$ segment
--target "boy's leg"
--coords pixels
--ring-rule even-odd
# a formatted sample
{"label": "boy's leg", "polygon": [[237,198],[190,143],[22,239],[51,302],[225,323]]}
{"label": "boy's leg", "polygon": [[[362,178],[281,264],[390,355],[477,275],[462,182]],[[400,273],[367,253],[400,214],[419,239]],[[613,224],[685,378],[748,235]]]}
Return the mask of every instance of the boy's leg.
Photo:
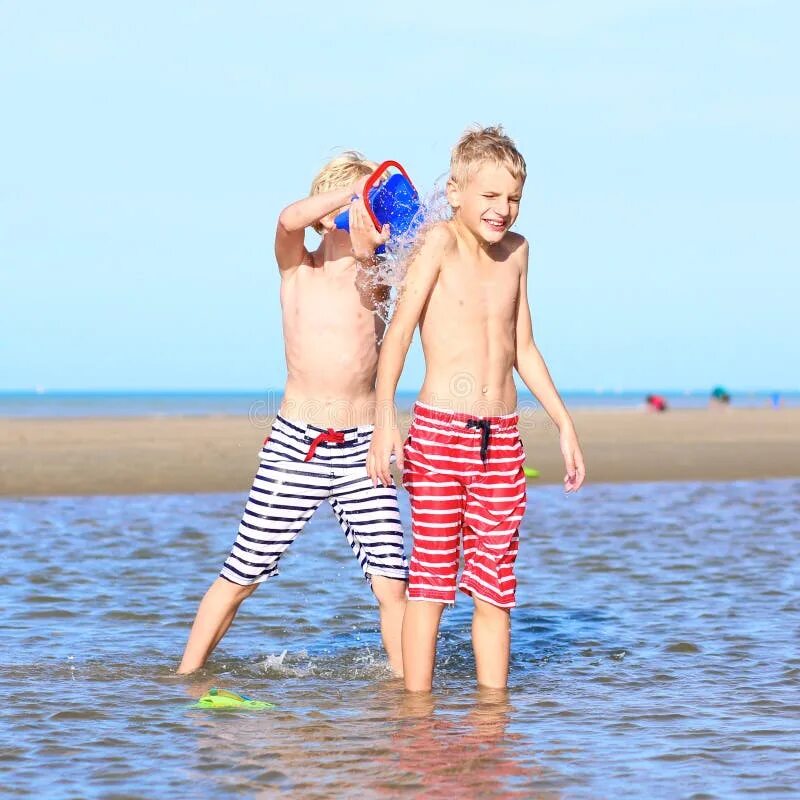
{"label": "boy's leg", "polygon": [[477,597],[473,596],[475,606],[472,624],[472,641],[476,663],[477,681],[480,686],[493,689],[502,689],[507,686],[510,646],[510,616],[509,609],[500,608]]}
{"label": "boy's leg", "polygon": [[236,540],[218,578],[201,601],[178,672],[182,674],[201,668],[210,654],[228,630],[243,600],[253,593],[258,584],[277,574],[279,559],[329,493],[329,471],[301,462],[269,460],[274,457],[267,444],[244,510]]}
{"label": "boy's leg", "polygon": [[366,577],[370,582],[379,606],[382,639],[392,670],[400,677],[403,673],[401,646],[401,629],[404,611],[407,571],[402,530],[395,486],[374,486],[365,469],[342,470],[332,484],[330,504]]}
{"label": "boy's leg", "polygon": [[487,474],[483,479],[474,481],[468,488],[463,534],[464,552],[464,566],[459,587],[473,597],[475,608],[473,617],[472,634],[478,684],[488,688],[502,689],[507,685],[510,641],[510,610],[515,604],[516,579],[514,569],[519,543],[519,527],[526,507],[526,486],[522,466],[524,453],[518,438],[513,445],[497,449],[498,456],[489,458]]}
{"label": "boy's leg", "polygon": [[409,600],[404,617],[402,638],[405,684],[408,691],[430,691],[432,687],[439,625],[444,606],[454,603],[459,554],[459,542],[465,499],[464,487],[454,476],[438,474],[427,461],[428,450],[437,451],[418,435],[413,423],[411,433],[406,443],[405,456],[404,485],[411,499],[413,545],[409,569]]}
{"label": "boy's leg", "polygon": [[401,632],[406,604],[406,581],[400,580],[377,575],[372,578],[372,588],[379,605],[380,623],[383,644],[392,670],[397,677],[403,677],[403,664],[401,644]]}
{"label": "boy's leg", "polygon": [[[518,549],[518,529],[509,534],[494,536],[482,532],[478,535],[471,526],[465,526],[463,532],[465,565],[460,584],[461,589],[472,595],[474,603],[472,627],[472,638],[478,685],[486,688],[501,689],[507,687],[510,647],[510,610],[515,603],[516,580],[513,568]],[[519,524],[515,519],[511,524]]]}
{"label": "boy's leg", "polygon": [[219,576],[208,590],[200,603],[177,674],[190,673],[202,667],[210,654],[228,630],[243,600],[255,591],[259,584],[237,585]]}
{"label": "boy's leg", "polygon": [[441,602],[425,600],[410,600],[406,606],[402,629],[402,649],[405,687],[408,691],[421,692],[431,692],[436,656],[436,645],[440,621],[445,604]]}

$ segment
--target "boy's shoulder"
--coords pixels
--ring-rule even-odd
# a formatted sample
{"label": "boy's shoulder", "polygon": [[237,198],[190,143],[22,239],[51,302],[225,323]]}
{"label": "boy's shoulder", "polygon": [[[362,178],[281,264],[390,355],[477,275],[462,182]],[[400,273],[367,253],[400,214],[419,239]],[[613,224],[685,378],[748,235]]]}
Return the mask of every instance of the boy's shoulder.
{"label": "boy's shoulder", "polygon": [[507,255],[511,255],[515,253],[524,253],[528,248],[528,242],[526,238],[520,234],[515,232],[509,231],[503,238],[500,243]]}
{"label": "boy's shoulder", "polygon": [[431,249],[435,249],[444,251],[455,247],[457,243],[457,238],[450,221],[441,221],[432,225],[425,230],[420,237],[420,242],[421,246]]}
{"label": "boy's shoulder", "polygon": [[525,237],[517,233],[512,232],[508,232],[497,245],[493,257],[496,262],[502,262],[512,266],[516,271],[523,272],[527,272],[528,252],[528,243]]}
{"label": "boy's shoulder", "polygon": [[457,249],[457,238],[448,221],[441,221],[426,227],[418,233],[408,256],[409,263],[424,265],[426,269],[438,269],[446,257]]}

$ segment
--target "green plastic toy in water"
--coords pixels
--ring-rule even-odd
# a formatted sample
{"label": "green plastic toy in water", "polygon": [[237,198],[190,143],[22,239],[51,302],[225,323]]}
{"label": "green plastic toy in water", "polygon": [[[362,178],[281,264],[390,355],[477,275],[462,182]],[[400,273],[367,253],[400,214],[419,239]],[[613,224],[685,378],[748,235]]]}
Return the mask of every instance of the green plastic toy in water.
{"label": "green plastic toy in water", "polygon": [[523,466],[523,471],[526,478],[536,478],[540,477],[540,472],[533,468],[527,466]]}
{"label": "green plastic toy in water", "polygon": [[234,710],[238,709],[253,710],[265,710],[275,708],[274,704],[268,702],[255,700],[223,689],[212,688],[190,707],[194,709]]}

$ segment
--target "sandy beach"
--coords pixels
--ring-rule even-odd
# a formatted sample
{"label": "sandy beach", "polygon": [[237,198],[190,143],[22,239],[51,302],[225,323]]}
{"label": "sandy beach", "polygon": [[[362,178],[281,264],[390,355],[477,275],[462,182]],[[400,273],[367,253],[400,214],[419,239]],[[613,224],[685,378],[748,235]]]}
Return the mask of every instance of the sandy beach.
{"label": "sandy beach", "polygon": [[[257,451],[268,431],[268,421],[251,422],[248,418],[229,416],[166,416],[127,418],[0,419],[0,496],[120,494],[246,491],[257,464]],[[680,410],[657,416],[637,410],[579,410],[573,414],[586,456],[590,482],[616,482],[682,480],[732,480],[800,475],[800,409],[728,409],[718,410]],[[562,481],[563,469],[555,430],[543,412],[532,412],[522,418],[520,426],[530,465],[541,470],[539,482],[550,483]]]}

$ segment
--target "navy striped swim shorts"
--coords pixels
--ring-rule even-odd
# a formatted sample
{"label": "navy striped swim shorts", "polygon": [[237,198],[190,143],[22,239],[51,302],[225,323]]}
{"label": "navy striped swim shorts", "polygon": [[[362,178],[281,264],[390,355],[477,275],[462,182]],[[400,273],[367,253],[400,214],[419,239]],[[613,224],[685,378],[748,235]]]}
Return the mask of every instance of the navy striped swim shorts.
{"label": "navy striped swim shorts", "polygon": [[326,429],[277,416],[260,454],[260,463],[245,508],[234,545],[220,572],[222,577],[236,584],[247,585],[263,582],[277,573],[280,558],[324,500],[328,500],[368,581],[375,575],[406,580],[408,572],[395,485],[374,487],[366,471],[366,459],[372,435],[372,425],[338,430]]}

